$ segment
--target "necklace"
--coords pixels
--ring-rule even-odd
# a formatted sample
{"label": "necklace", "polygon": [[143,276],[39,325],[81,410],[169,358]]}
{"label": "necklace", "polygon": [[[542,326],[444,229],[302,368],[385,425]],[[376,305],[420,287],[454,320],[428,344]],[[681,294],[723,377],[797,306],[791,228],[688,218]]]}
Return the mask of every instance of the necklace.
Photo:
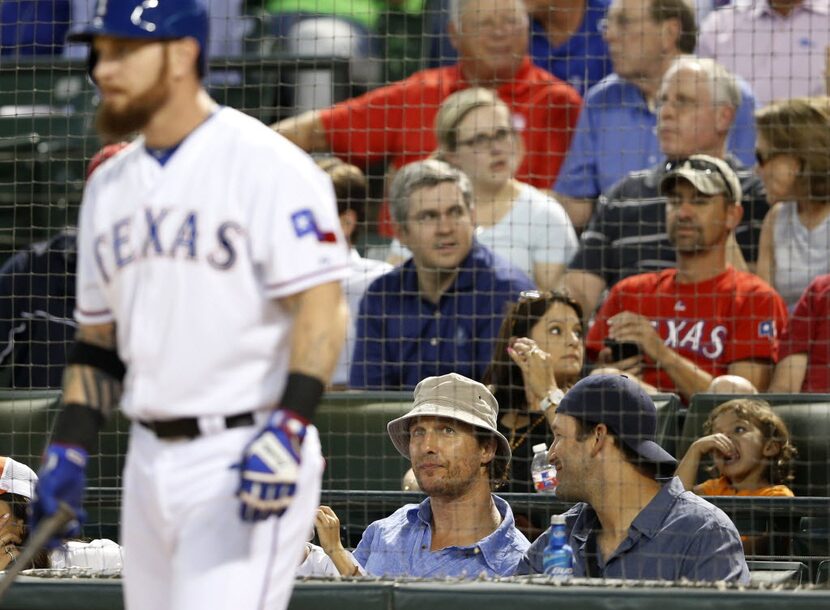
{"label": "necklace", "polygon": [[516,440],[516,428],[511,428],[509,442],[511,452],[514,451],[524,443],[530,433],[538,427],[547,417],[542,413],[536,420],[531,422],[525,429],[523,433]]}

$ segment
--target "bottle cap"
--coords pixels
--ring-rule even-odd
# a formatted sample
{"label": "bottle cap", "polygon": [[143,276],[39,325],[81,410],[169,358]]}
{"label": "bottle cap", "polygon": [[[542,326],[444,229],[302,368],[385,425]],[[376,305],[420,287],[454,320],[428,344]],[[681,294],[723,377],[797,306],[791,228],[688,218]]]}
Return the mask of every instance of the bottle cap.
{"label": "bottle cap", "polygon": [[552,515],[551,518],[551,525],[564,525],[565,523],[565,516],[561,514],[557,514],[559,515]]}
{"label": "bottle cap", "polygon": [[542,451],[547,451],[547,447],[544,443],[540,443],[533,446],[532,445],[532,450],[534,454],[539,452]]}

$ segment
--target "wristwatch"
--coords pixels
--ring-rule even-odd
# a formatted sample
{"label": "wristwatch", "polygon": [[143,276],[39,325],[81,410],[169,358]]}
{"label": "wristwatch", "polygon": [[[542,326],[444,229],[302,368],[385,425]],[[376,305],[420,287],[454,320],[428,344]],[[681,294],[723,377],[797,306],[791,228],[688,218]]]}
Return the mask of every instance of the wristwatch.
{"label": "wristwatch", "polygon": [[550,407],[555,407],[559,404],[564,397],[565,393],[560,389],[558,388],[552,392],[551,392],[540,401],[540,409],[545,413]]}

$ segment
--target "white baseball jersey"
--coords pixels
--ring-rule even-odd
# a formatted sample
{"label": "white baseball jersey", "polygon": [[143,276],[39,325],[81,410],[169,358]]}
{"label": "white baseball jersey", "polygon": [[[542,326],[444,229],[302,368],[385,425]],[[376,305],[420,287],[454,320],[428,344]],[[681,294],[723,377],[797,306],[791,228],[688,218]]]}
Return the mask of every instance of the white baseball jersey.
{"label": "white baseball jersey", "polygon": [[292,318],[276,300],[347,275],[349,250],[341,233],[331,181],[306,154],[259,122],[233,109],[223,107],[192,132],[163,166],[148,152],[141,137],[100,168],[88,183],[80,215],[76,320],[86,325],[116,322],[118,351],[127,368],[122,406],[128,417],[148,420],[231,414],[273,406],[280,397],[288,369]]}

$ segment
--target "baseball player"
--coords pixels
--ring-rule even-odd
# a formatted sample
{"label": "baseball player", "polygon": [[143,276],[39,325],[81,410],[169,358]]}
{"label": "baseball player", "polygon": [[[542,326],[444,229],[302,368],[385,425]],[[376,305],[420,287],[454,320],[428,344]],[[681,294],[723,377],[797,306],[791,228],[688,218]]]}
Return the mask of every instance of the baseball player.
{"label": "baseball player", "polygon": [[124,585],[127,609],[285,609],[318,502],[322,465],[318,434],[311,421],[342,345],[347,317],[339,283],[348,271],[348,250],[340,230],[331,182],[304,153],[252,118],[213,103],[200,83],[206,71],[208,16],[198,0],[98,0],[93,21],[69,37],[90,44],[90,73],[103,98],[95,121],[103,136],[116,139],[137,130],[139,137],[94,174],[87,186],[80,216],[76,318],[80,326],[64,377],[63,404],[45,453],[32,510],[34,524],[55,511],[59,502],[69,503],[79,516],[67,536],[81,526],[86,459],[95,449],[98,431],[117,402],[132,421],[124,478],[121,541],[125,548]]}

